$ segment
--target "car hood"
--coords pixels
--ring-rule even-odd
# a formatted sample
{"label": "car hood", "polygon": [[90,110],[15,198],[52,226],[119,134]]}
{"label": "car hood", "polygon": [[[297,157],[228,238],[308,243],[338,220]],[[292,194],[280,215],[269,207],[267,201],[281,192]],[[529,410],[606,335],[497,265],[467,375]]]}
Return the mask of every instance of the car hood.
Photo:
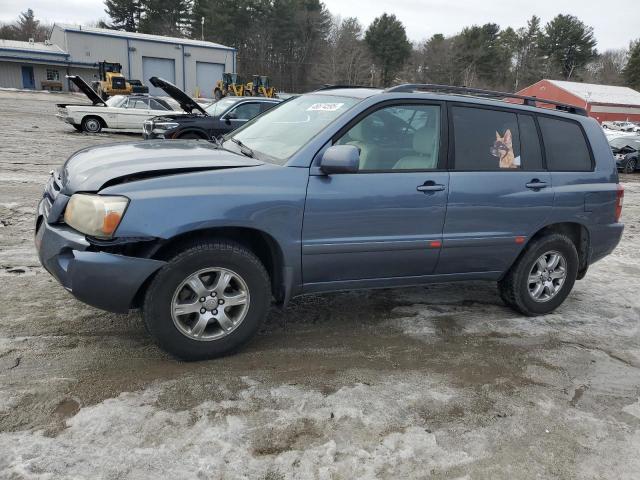
{"label": "car hood", "polygon": [[92,102],[93,105],[97,105],[106,106],[105,102],[80,76],[74,75],[67,75],[66,78],[73,82]]}
{"label": "car hood", "polygon": [[160,88],[178,103],[182,109],[188,113],[192,113],[194,109],[205,115],[208,115],[206,111],[191,97],[181,90],[175,85],[168,81],[158,77],[151,77],[149,80],[152,85],[157,88]]}
{"label": "car hood", "polygon": [[262,165],[263,162],[217,147],[211,143],[199,140],[177,140],[167,141],[150,141],[110,144],[86,148],[75,153],[66,161],[61,172],[62,188],[61,193],[68,195],[78,192],[96,192],[108,186],[160,176],[197,171],[256,166]]}

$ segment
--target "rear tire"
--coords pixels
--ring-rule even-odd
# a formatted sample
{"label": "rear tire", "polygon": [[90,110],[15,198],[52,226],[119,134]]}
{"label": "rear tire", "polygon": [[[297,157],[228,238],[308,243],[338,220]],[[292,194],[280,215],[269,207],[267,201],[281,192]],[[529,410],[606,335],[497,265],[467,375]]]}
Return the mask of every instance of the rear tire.
{"label": "rear tire", "polygon": [[99,133],[102,129],[102,124],[101,120],[97,117],[90,116],[83,118],[81,126],[83,131],[90,133]]}
{"label": "rear tire", "polygon": [[[575,245],[567,236],[561,234],[553,233],[534,240],[530,244],[522,256],[518,259],[498,285],[500,296],[507,305],[524,315],[533,316],[548,314],[562,304],[573,288],[577,275],[579,260]],[[555,268],[553,264],[556,258],[558,259]],[[539,266],[545,264],[545,269]]]}
{"label": "rear tire", "polygon": [[[221,240],[195,242],[178,253],[158,272],[147,291],[143,308],[143,316],[147,329],[160,347],[175,356],[185,360],[199,360],[219,357],[238,349],[252,338],[269,311],[271,300],[270,278],[262,263],[251,251],[235,242]],[[204,287],[199,294],[190,286],[195,278],[201,281],[194,284]],[[232,298],[245,292],[245,302],[240,305]],[[179,313],[193,304],[196,310],[189,313]],[[215,304],[222,299],[227,299],[226,308]],[[222,286],[224,275],[228,275],[227,287]],[[220,311],[224,317],[220,318]]]}

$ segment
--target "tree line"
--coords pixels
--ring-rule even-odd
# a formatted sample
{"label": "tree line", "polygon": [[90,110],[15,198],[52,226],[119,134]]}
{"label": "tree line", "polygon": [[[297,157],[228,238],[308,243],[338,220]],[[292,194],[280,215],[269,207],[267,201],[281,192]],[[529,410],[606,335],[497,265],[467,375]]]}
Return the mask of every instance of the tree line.
{"label": "tree line", "polygon": [[[105,0],[105,11],[110,19],[97,22],[98,26],[128,31],[208,40],[237,48],[237,71],[247,77],[253,74],[268,75],[280,90],[294,92],[306,91],[324,84],[387,86],[400,82],[435,83],[516,91],[544,78],[628,86],[640,90],[640,39],[621,49],[598,52],[593,29],[575,16],[560,14],[544,25],[538,16],[532,16],[525,26],[516,29],[492,23],[470,26],[451,36],[437,34],[419,43],[410,43],[403,25],[394,15],[383,14],[365,28],[356,17],[342,18],[332,15],[320,0],[135,0]],[[0,38],[41,39],[44,28],[29,9],[13,24],[0,26]]]}

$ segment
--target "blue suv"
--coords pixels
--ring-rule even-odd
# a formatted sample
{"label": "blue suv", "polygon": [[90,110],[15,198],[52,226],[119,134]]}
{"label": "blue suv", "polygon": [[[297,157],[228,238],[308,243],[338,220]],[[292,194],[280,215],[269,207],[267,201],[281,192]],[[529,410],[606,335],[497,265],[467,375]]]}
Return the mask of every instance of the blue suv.
{"label": "blue suv", "polygon": [[83,302],[115,313],[141,307],[147,328],[161,347],[183,359],[200,359],[220,356],[240,347],[254,335],[273,302],[284,305],[296,295],[351,289],[399,287],[474,279],[496,281],[504,303],[527,316],[545,314],[558,308],[591,264],[614,250],[624,230],[620,220],[623,195],[611,150],[599,125],[579,108],[538,99],[497,92],[432,85],[404,85],[387,89],[329,87],[285,101],[218,141],[189,140],[124,143],[88,148],[71,155],[60,171],[53,172],[38,208],[35,239],[41,263],[66,289]]}

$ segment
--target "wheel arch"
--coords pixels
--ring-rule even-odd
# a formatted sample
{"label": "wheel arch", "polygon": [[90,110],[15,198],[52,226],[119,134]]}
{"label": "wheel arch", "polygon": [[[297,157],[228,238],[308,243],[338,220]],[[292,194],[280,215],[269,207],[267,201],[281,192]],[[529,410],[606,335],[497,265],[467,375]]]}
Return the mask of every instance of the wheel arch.
{"label": "wheel arch", "polygon": [[531,242],[535,240],[551,233],[559,233],[568,237],[574,244],[579,257],[578,275],[577,279],[582,279],[586,274],[589,262],[590,240],[589,230],[585,225],[578,222],[559,222],[544,226],[529,238],[528,242],[514,261],[514,264],[524,253]]}
{"label": "wheel arch", "polygon": [[177,137],[174,137],[178,139],[185,137],[184,136],[184,135],[191,134],[195,134],[202,138],[203,139],[207,140],[209,139],[209,135],[203,130],[199,128],[194,127],[190,127],[180,131]]}
{"label": "wheel arch", "polygon": [[[223,239],[237,242],[249,249],[260,259],[267,271],[271,280],[272,294],[277,303],[285,303],[290,295],[290,287],[286,282],[284,264],[284,255],[280,246],[273,236],[266,232],[252,227],[215,227],[186,232],[166,240],[159,244],[151,256],[153,259],[166,261],[195,241],[202,240]],[[134,298],[132,308],[141,305],[147,289],[155,276],[155,272],[140,287]]]}
{"label": "wheel arch", "polygon": [[106,121],[98,114],[93,113],[89,113],[82,116],[80,124],[81,124],[86,120],[84,119],[92,118],[96,118],[101,124],[103,129],[104,128],[108,128]]}

